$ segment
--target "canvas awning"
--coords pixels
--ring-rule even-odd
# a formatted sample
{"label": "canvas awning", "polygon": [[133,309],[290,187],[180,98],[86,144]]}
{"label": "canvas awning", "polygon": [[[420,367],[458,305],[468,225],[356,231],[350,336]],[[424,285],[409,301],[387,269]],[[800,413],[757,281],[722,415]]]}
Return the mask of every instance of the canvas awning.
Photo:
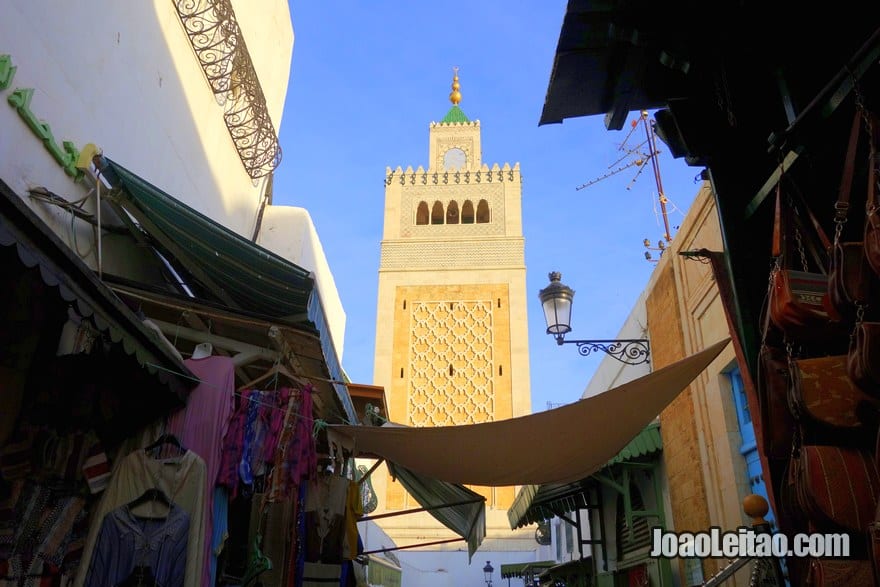
{"label": "canvas awning", "polygon": [[37,268],[44,283],[56,288],[61,299],[75,305],[79,315],[91,319],[95,326],[115,343],[121,343],[121,347],[160,382],[176,395],[175,401],[184,401],[189,391],[194,385],[194,377],[182,362],[169,351],[155,333],[143,325],[141,321],[95,274],[46,224],[6,183],[0,180],[0,247],[14,247],[21,262],[28,268]]}
{"label": "canvas awning", "polygon": [[388,461],[389,471],[404,487],[423,508],[427,509],[432,516],[467,542],[469,561],[485,538],[486,529],[485,508],[485,498],[473,491],[461,485],[439,481],[422,476]]}
{"label": "canvas awning", "polygon": [[[587,498],[587,478],[572,483],[533,485],[526,485],[521,488],[508,511],[508,518],[513,529],[545,520],[574,511],[588,507]],[[603,469],[617,464],[642,460],[653,455],[662,449],[662,439],[658,422],[654,421],[650,424],[628,443],[625,448],[607,462]]]}
{"label": "canvas awning", "polygon": [[326,318],[310,272],[271,251],[252,242],[171,196],[115,161],[103,157],[102,175],[115,188],[106,198],[123,209],[137,222],[137,227],[127,222],[133,234],[145,232],[169,259],[208,295],[212,301],[232,310],[250,313],[271,322],[298,329],[316,336],[334,389],[347,422],[357,421],[355,410],[344,384],[346,379],[325,322]]}
{"label": "canvas awning", "polygon": [[616,455],[713,361],[729,342],[726,338],[691,356],[603,393],[562,407],[512,419],[463,426],[424,427],[383,426],[379,427],[336,425],[331,428],[354,439],[356,451],[375,455],[427,477],[452,483],[486,486],[506,486],[574,482],[587,477],[600,469]]}
{"label": "canvas awning", "polygon": [[[307,320],[308,306],[314,283],[309,271],[254,243],[183,203],[114,161],[107,159],[109,167],[104,175],[119,189],[117,202],[137,219],[143,229],[153,237],[199,281],[228,306],[249,310],[268,317],[299,321]],[[199,262],[196,267],[190,260]]]}

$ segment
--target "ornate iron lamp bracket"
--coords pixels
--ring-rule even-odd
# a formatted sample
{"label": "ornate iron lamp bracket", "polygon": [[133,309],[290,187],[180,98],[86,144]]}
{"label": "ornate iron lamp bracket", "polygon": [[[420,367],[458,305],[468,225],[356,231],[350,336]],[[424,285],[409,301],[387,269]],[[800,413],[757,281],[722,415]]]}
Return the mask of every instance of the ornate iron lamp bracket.
{"label": "ornate iron lamp bracket", "polygon": [[649,363],[649,341],[645,339],[590,340],[557,340],[560,344],[571,343],[577,345],[578,353],[582,356],[588,356],[594,352],[600,351],[623,363],[630,365],[637,365]]}

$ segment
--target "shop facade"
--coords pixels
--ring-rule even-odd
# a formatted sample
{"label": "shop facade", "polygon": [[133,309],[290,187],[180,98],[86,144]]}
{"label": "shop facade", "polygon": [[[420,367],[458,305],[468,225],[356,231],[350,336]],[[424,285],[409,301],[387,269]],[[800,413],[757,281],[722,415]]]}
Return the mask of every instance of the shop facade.
{"label": "shop facade", "polygon": [[[846,298],[835,298],[826,275],[843,271],[832,252],[850,242],[856,283],[871,284],[873,271],[857,275],[867,258],[876,144],[878,21],[872,14],[856,19],[844,6],[808,18],[797,27],[788,26],[792,7],[726,3],[714,6],[711,14],[687,3],[670,3],[657,10],[638,10],[623,3],[599,6],[586,2],[568,2],[540,123],[559,123],[573,117],[603,115],[608,130],[620,130],[630,112],[657,109],[651,124],[673,154],[685,160],[710,183],[720,227],[720,242],[685,247],[690,260],[704,260],[716,281],[755,435],[760,472],[781,532],[845,530],[853,537],[855,553],[843,566],[823,559],[789,559],[787,568],[793,585],[817,580],[833,570],[854,584],[874,584],[875,563],[866,540],[876,509],[876,420],[870,407],[873,386],[842,366],[856,347],[849,338],[873,317],[847,310]],[[797,329],[770,302],[788,287],[780,281],[792,270],[815,276],[810,301],[817,306],[816,321]],[[806,366],[816,366],[816,377],[838,380],[845,402],[824,412],[811,412],[800,399],[807,388],[800,384]],[[703,483],[704,500],[684,516],[688,529],[713,520],[714,512],[732,511],[722,495]],[[828,487],[821,478],[788,474],[829,453],[839,473],[830,478],[852,480],[852,485]],[[872,292],[856,292],[849,302],[869,313],[877,301]],[[814,487],[826,487],[830,502],[813,507],[808,497]],[[831,514],[846,494],[854,497],[847,520]],[[817,36],[840,38],[833,48],[815,44]],[[866,474],[862,477],[850,471],[844,461],[851,457]],[[687,444],[700,446],[698,429]],[[702,571],[712,575],[711,562]]]}

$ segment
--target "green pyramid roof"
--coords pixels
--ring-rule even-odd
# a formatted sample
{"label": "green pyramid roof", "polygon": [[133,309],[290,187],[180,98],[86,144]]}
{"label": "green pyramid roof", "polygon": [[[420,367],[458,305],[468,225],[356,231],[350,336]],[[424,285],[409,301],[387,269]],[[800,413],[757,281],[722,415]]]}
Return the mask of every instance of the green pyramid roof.
{"label": "green pyramid roof", "polygon": [[441,123],[459,123],[470,122],[470,121],[463,111],[459,107],[458,105],[453,105],[452,107],[441,121]]}

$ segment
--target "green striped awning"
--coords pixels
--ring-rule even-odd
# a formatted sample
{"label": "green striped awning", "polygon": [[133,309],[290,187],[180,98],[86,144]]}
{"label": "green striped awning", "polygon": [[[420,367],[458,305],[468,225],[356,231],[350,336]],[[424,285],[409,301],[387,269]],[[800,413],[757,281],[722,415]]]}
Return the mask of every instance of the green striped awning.
{"label": "green striped awning", "polygon": [[183,203],[114,161],[108,160],[109,168],[115,175],[114,187],[122,188],[114,194],[119,204],[164,248],[182,263],[205,288],[230,307],[252,311],[268,317],[290,321],[307,321],[309,302],[314,283],[309,271],[254,243]]}
{"label": "green striped awning", "polygon": [[[569,512],[588,507],[586,491],[590,482],[590,477],[573,483],[559,484],[526,485],[521,488],[508,512],[508,517],[512,529],[553,518],[560,512]],[[645,459],[662,450],[662,438],[660,432],[659,422],[655,420],[645,428],[616,455],[608,461],[603,469],[618,464]]]}
{"label": "green striped awning", "polygon": [[357,421],[353,404],[345,386],[340,383],[345,377],[326,323],[326,316],[317,291],[315,281],[308,270],[251,241],[185,204],[118,163],[104,157],[106,165],[103,175],[114,188],[107,198],[133,217],[138,226],[130,227],[133,233],[147,233],[169,262],[175,260],[175,269],[189,273],[188,286],[199,287],[197,298],[221,304],[233,310],[247,311],[273,322],[280,323],[317,336],[332,384],[348,421]]}

